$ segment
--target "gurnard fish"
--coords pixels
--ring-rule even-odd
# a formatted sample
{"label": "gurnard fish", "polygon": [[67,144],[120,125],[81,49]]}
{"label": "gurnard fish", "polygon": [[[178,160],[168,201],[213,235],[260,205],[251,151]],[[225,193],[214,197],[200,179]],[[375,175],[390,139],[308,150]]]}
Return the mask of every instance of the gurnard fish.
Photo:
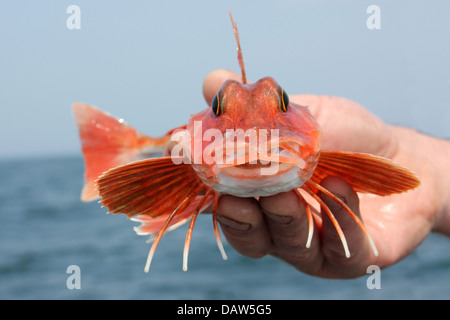
{"label": "gurnard fish", "polygon": [[385,196],[417,188],[420,184],[419,178],[408,169],[388,159],[369,154],[352,152],[320,150],[321,128],[307,108],[290,102],[286,92],[272,77],[265,77],[253,83],[247,83],[245,70],[236,23],[230,15],[237,44],[238,59],[242,75],[242,82],[228,79],[214,97],[211,106],[191,116],[188,124],[174,129],[157,138],[152,138],[138,132],[124,121],[87,104],[77,103],[73,104],[73,111],[80,136],[85,165],[85,183],[81,196],[81,201],[91,201],[100,197],[100,202],[113,213],[123,213],[133,220],[142,224],[134,230],[140,235],[149,235],[153,242],[143,271],[148,272],[157,246],[163,235],[190,220],[183,256],[183,270],[187,270],[188,253],[194,225],[198,215],[207,209],[211,210],[216,240],[223,259],[227,259],[220,236],[217,220],[217,211],[220,195],[227,194],[242,197],[262,197],[293,190],[306,210],[309,224],[306,247],[310,246],[314,228],[315,215],[319,215],[311,201],[321,208],[321,212],[330,218],[339,236],[346,258],[351,256],[345,236],[339,224],[331,211],[318,195],[321,192],[332,198],[351,216],[367,237],[374,254],[379,255],[376,247],[360,218],[340,199],[319,184],[326,176],[336,176],[348,182],[356,192]]}

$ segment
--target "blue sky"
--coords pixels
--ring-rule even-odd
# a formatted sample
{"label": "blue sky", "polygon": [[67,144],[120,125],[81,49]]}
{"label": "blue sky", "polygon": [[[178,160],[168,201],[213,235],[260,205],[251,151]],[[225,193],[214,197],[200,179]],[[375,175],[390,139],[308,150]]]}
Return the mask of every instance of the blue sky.
{"label": "blue sky", "polygon": [[[213,69],[224,68],[239,71],[236,55],[236,47],[228,15],[230,9],[238,23],[249,80],[254,80],[268,75],[272,76],[290,93],[305,93],[343,96],[357,101],[389,123],[413,127],[439,137],[450,138],[450,26],[449,22],[450,2],[446,1],[332,1],[143,1],[24,1],[3,1],[0,7],[0,117],[0,158],[79,154],[80,146],[71,111],[71,104],[78,101],[92,104],[125,119],[143,133],[155,136],[186,122],[190,115],[206,107],[201,91],[203,77]],[[81,12],[81,30],[68,30],[66,8],[72,4],[79,5]],[[379,5],[381,12],[381,30],[368,30],[366,8],[372,4]]]}

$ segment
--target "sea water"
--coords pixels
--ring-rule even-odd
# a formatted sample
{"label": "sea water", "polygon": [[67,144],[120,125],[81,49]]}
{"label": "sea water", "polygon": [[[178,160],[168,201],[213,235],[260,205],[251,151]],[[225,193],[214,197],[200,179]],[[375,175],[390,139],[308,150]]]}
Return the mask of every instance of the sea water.
{"label": "sea water", "polygon": [[[214,238],[211,215],[205,214],[200,215],[194,229],[189,258],[189,271],[182,272],[182,255],[187,225],[165,235],[161,241],[154,257],[149,275],[143,271],[150,244],[146,243],[147,238],[136,235],[132,228],[138,224],[127,219],[125,215],[110,215],[97,202],[83,203],[79,200],[83,179],[83,162],[80,157],[61,158],[9,160],[0,162],[0,299],[450,299],[450,238],[433,233],[407,258],[388,268],[382,269],[379,275],[379,290],[367,285],[371,273],[352,280],[337,280],[323,279],[302,274],[287,264],[273,257],[254,259],[240,255],[225,242],[225,248],[229,258],[226,262],[222,260]],[[73,266],[77,268],[77,287],[72,286]]]}

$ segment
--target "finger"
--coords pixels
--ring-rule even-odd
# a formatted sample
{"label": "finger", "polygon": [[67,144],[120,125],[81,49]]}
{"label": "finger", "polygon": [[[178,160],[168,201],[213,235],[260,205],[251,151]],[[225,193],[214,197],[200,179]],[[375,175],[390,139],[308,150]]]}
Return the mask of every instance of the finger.
{"label": "finger", "polygon": [[272,240],[272,254],[290,263],[303,272],[312,273],[321,263],[320,247],[318,233],[314,223],[313,237],[309,249],[306,246],[309,230],[309,223],[304,205],[299,199],[295,192],[291,191],[272,196],[260,198],[260,205],[265,215],[268,227]]}
{"label": "finger", "polygon": [[242,81],[241,77],[235,73],[229,70],[218,69],[209,73],[205,78],[203,82],[203,94],[206,101],[209,106],[213,98],[217,93],[221,87],[224,82],[229,79],[237,80],[238,81]]}
{"label": "finger", "polygon": [[257,258],[264,256],[269,252],[271,244],[269,233],[262,213],[257,201],[253,198],[242,198],[226,195],[220,198],[217,212],[218,216],[217,218],[221,226],[222,231],[230,245],[234,247],[239,252],[250,257]]}
{"label": "finger", "polygon": [[[367,266],[367,262],[372,252],[366,236],[351,216],[335,201],[321,192],[320,196],[335,217],[345,236],[350,253],[350,257],[346,257],[344,253],[343,245],[336,229],[328,215],[322,210],[323,221],[322,232],[323,254],[325,258],[325,263],[333,270],[350,277],[354,276],[358,276],[364,273]],[[334,177],[326,177],[321,184],[321,185],[340,199],[351,209],[353,213],[361,219],[359,204],[359,199],[356,193],[352,188],[345,180]]]}
{"label": "finger", "polygon": [[[371,153],[391,158],[397,149],[390,127],[386,125],[383,121],[362,106],[356,102],[342,97],[310,95],[305,94],[296,95],[290,96],[290,101],[300,105],[308,107],[309,110],[322,127],[322,150],[338,150]],[[354,139],[354,137],[362,137],[359,139]]]}
{"label": "finger", "polygon": [[307,94],[298,94],[296,95],[290,95],[289,98],[292,102],[299,105],[308,107],[310,111],[314,116],[315,117],[317,117],[318,113],[320,112],[321,106],[325,102],[321,101],[330,97],[324,96],[315,95]]}

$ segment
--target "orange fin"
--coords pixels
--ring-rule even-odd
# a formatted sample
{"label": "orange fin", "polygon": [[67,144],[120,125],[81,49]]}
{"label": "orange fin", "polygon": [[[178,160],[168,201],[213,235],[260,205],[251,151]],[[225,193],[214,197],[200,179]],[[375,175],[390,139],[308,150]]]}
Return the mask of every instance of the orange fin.
{"label": "orange fin", "polygon": [[186,206],[187,208],[195,199],[195,197],[201,190],[208,189],[201,181],[194,170],[191,165],[183,164],[178,165],[174,164],[171,157],[162,157],[142,160],[123,165],[109,170],[99,177],[97,184],[102,204],[108,208],[111,213],[123,213],[130,217],[138,215],[144,215],[153,218],[172,213],[183,200],[195,190],[199,190]]}
{"label": "orange fin", "polygon": [[147,158],[153,155],[162,153],[166,144],[170,141],[170,132],[160,138],[151,138],[138,132],[122,120],[89,105],[76,102],[73,106],[73,111],[79,132],[85,164],[85,184],[82,191],[81,198],[82,201],[91,201],[98,197],[98,193],[95,189],[95,181],[102,173],[111,168],[140,159]]}
{"label": "orange fin", "polygon": [[325,177],[330,175],[342,178],[352,185],[356,192],[366,193],[370,193],[382,196],[405,192],[409,190],[417,188],[420,184],[420,179],[410,170],[386,158],[376,156],[362,153],[329,151],[322,151],[320,155],[319,161],[311,180],[319,184]]}
{"label": "orange fin", "polygon": [[[163,235],[179,226],[206,208],[213,201],[212,190],[203,184],[190,164],[174,164],[171,157],[162,157],[138,161],[111,169],[99,177],[97,184],[102,203],[113,213],[124,213],[143,224],[136,230],[138,234],[150,234],[153,241],[144,270],[148,272],[157,246]],[[187,249],[185,249],[183,268],[187,267]],[[186,242],[188,247],[190,241],[187,238]],[[195,219],[191,225],[190,230],[192,230]],[[204,190],[205,194],[201,195]]]}
{"label": "orange fin", "polygon": [[[200,213],[210,205],[213,201],[213,197],[209,195],[205,197],[204,195],[197,195],[190,205],[186,207],[186,209],[173,218],[169,228],[168,227],[167,231],[171,231],[175,229],[185,223],[192,215],[196,213]],[[153,236],[160,230],[171,213],[172,212],[168,212],[160,215],[161,216],[153,217],[145,214],[133,216],[130,220],[136,221],[142,224],[138,227],[133,228],[138,235],[150,235],[152,240]]]}

